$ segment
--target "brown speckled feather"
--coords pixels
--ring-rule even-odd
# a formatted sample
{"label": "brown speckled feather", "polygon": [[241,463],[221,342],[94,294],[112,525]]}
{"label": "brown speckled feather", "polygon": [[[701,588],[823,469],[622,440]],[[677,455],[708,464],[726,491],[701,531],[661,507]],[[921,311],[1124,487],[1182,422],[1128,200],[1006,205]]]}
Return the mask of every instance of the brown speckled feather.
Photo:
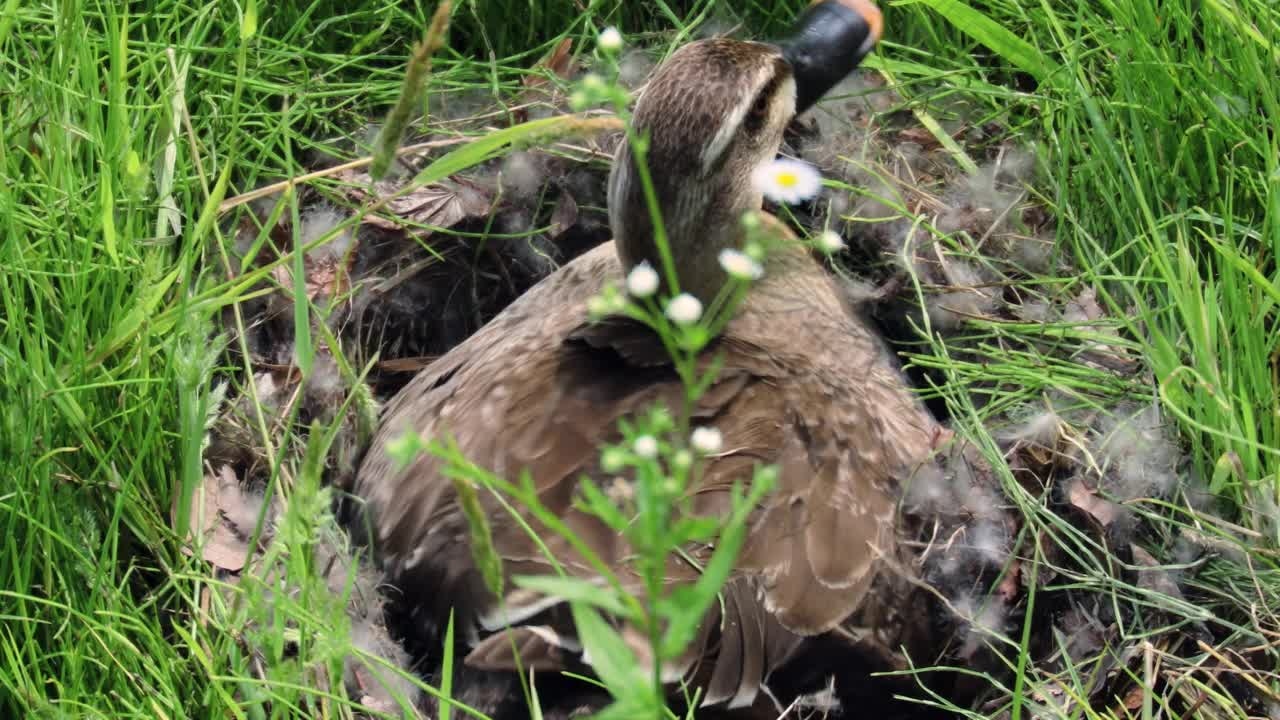
{"label": "brown speckled feather", "polygon": [[[732,483],[749,480],[754,463],[777,463],[780,485],[756,511],[726,604],[723,631],[704,635],[703,657],[710,700],[749,702],[774,665],[789,656],[794,638],[830,630],[857,610],[877,572],[877,551],[893,554],[895,505],[900,479],[928,454],[936,426],[912,397],[876,339],[842,306],[837,288],[815,262],[799,251],[777,257],[715,347],[725,364],[721,378],[697,407],[698,422],[721,430],[725,450],[709,462],[693,503],[698,512],[725,512]],[[606,480],[597,465],[599,443],[615,438],[617,420],[661,400],[672,404],[682,395],[678,382],[668,365],[626,360],[644,345],[626,325],[589,332],[584,301],[621,273],[612,244],[603,245],[561,269],[412,381],[385,410],[385,421],[357,476],[356,493],[365,499],[389,581],[410,597],[434,600],[435,619],[445,618],[452,603],[464,628],[495,612],[495,599],[484,590],[470,558],[466,525],[438,459],[424,455],[403,472],[394,468],[385,447],[409,427],[429,438],[451,434],[468,458],[512,480],[528,468],[544,503],[574,528],[607,560],[620,561],[627,552],[613,532],[571,507],[578,476]],[[480,495],[509,574],[552,571],[531,540],[490,497]],[[562,652],[547,645],[548,632],[525,631],[518,637],[541,666]],[[560,561],[584,576],[591,572],[553,533],[543,533]],[[672,582],[693,577],[691,567],[672,564]],[[501,666],[491,647],[482,652],[485,666]],[[537,599],[527,595],[516,603],[535,608]],[[706,559],[707,548],[690,548],[695,558]]]}

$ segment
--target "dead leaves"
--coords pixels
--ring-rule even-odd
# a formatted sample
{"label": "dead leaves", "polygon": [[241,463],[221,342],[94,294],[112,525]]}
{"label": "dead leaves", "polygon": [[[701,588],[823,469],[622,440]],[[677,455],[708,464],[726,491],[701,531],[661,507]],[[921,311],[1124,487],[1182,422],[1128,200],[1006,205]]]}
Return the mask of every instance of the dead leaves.
{"label": "dead leaves", "polygon": [[[252,550],[249,544],[263,505],[263,498],[244,492],[231,465],[222,465],[217,471],[206,474],[201,485],[192,494],[189,515],[189,544],[183,546],[183,552],[189,555],[194,554],[193,548],[199,548],[202,558],[220,570],[235,573],[243,569]],[[172,520],[177,525],[177,498],[175,497]],[[264,536],[270,528],[264,528]]]}
{"label": "dead leaves", "polygon": [[1148,552],[1136,543],[1131,543],[1130,547],[1134,562],[1138,567],[1138,587],[1169,597],[1181,600],[1183,596],[1181,590],[1169,571]]}
{"label": "dead leaves", "polygon": [[[329,253],[313,253],[305,257],[303,263],[304,273],[305,295],[308,300],[313,301],[320,297],[338,298],[350,288],[350,268],[353,255],[342,256]],[[289,265],[281,263],[272,270],[272,276],[288,294],[292,294],[293,284],[293,274]]]}
{"label": "dead leaves", "polygon": [[459,177],[423,186],[401,195],[399,186],[385,182],[373,183],[366,172],[349,170],[341,179],[349,183],[347,194],[349,200],[358,205],[374,201],[383,202],[383,210],[377,214],[370,213],[363,217],[364,224],[389,231],[403,231],[419,238],[429,237],[437,228],[452,228],[466,220],[486,217],[492,209],[492,191],[472,181]]}
{"label": "dead leaves", "polygon": [[1098,495],[1095,489],[1089,487],[1081,477],[1075,477],[1070,482],[1067,488],[1068,501],[1072,506],[1081,511],[1095,522],[1102,528],[1107,528],[1115,521],[1117,514],[1117,507],[1114,503]]}
{"label": "dead leaves", "polygon": [[529,106],[540,102],[554,104],[561,100],[561,95],[550,76],[566,82],[577,72],[577,65],[572,56],[572,38],[565,38],[533,67],[533,71],[523,77],[523,89],[518,98],[512,116],[513,122],[520,123],[529,120]]}
{"label": "dead leaves", "polygon": [[549,235],[553,240],[557,239],[579,222],[579,208],[577,202],[570,192],[562,192],[551,215]]}
{"label": "dead leaves", "polygon": [[550,82],[545,74],[536,71],[540,69],[544,69],[560,79],[567,80],[575,73],[576,67],[572,55],[572,38],[565,38],[543,58],[536,65],[533,72],[524,77],[523,84],[526,89],[532,89],[545,86]]}
{"label": "dead leaves", "polygon": [[1100,336],[1100,338],[1087,340],[1080,358],[1087,364],[1106,370],[1128,374],[1137,370],[1141,363],[1124,345],[1118,342],[1107,342],[1104,338],[1121,339],[1114,323],[1107,322],[1111,318],[1097,301],[1096,291],[1091,287],[1083,290],[1067,303],[1063,317],[1065,321],[1079,324],[1079,330]]}

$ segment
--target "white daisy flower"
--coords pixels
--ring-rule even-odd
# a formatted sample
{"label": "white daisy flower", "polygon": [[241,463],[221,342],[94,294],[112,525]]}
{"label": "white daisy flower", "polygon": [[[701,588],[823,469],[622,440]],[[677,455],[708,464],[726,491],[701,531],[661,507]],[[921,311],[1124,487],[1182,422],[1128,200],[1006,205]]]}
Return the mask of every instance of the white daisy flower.
{"label": "white daisy flower", "polygon": [[821,188],[821,176],[814,167],[806,163],[794,160],[780,158],[759,166],[753,171],[752,178],[753,186],[776,203],[796,204],[815,196]]}
{"label": "white daisy flower", "polygon": [[637,456],[646,459],[652,459],[657,457],[659,448],[657,441],[652,435],[641,435],[634,440],[633,445],[633,450]]}
{"label": "white daisy flower", "polygon": [[726,248],[719,253],[719,262],[722,268],[732,277],[742,280],[751,280],[758,279],[763,275],[764,271],[760,263],[743,252],[732,248]]}
{"label": "white daisy flower", "polygon": [[817,246],[822,252],[830,254],[838,252],[844,249],[845,243],[842,237],[837,233],[829,229],[823,231],[817,238]]}
{"label": "white daisy flower", "polygon": [[704,455],[711,455],[717,453],[721,450],[723,441],[722,436],[719,430],[713,427],[698,427],[691,432],[690,442],[694,449]]}
{"label": "white daisy flower", "polygon": [[609,52],[615,52],[621,49],[623,42],[623,37],[616,27],[611,26],[604,29],[598,36],[598,45],[600,49]]}
{"label": "white daisy flower", "polygon": [[703,310],[701,302],[695,297],[687,293],[681,293],[672,299],[668,304],[666,310],[666,316],[678,325],[690,325],[697,322],[700,318]]}
{"label": "white daisy flower", "polygon": [[638,298],[645,298],[650,296],[657,290],[659,283],[659,276],[647,261],[638,264],[629,272],[626,281],[628,292],[631,296]]}

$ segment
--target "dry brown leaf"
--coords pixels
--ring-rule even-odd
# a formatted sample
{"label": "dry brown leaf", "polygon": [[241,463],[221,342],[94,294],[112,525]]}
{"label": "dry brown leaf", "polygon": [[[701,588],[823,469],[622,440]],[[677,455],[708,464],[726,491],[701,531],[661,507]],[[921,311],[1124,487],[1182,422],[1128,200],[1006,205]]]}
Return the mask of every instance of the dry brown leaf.
{"label": "dry brown leaf", "polygon": [[1134,685],[1126,694],[1122,701],[1123,706],[1130,711],[1138,711],[1142,706],[1144,697],[1146,693],[1146,689],[1140,685]]}
{"label": "dry brown leaf", "polygon": [[1170,575],[1152,555],[1136,544],[1131,543],[1130,546],[1135,564],[1141,566],[1138,573],[1138,587],[1178,599],[1183,597],[1180,588]]}
{"label": "dry brown leaf", "polygon": [[[402,196],[394,197],[386,202],[380,215],[366,214],[362,223],[390,231],[410,230],[420,237],[430,236],[431,231],[419,226],[425,225],[446,228],[450,228],[465,220],[487,216],[492,202],[490,190],[460,177],[451,180],[426,185]],[[347,190],[353,202],[363,203],[372,199],[364,189],[371,185],[367,173],[352,171],[342,179],[354,185]],[[399,188],[389,183],[381,182],[372,185],[379,199],[395,195]]]}
{"label": "dry brown leaf", "polygon": [[[1138,369],[1139,361],[1133,357],[1126,347],[1097,340],[1088,340],[1085,345],[1086,350],[1081,357],[1088,363],[1109,371],[1128,373]],[[1081,324],[1110,318],[1097,301],[1094,288],[1086,288],[1066,304],[1063,320]],[[1104,324],[1082,324],[1081,330],[1111,337],[1120,337],[1114,326]]]}
{"label": "dry brown leaf", "polygon": [[1068,488],[1068,500],[1072,506],[1080,510],[1092,518],[1101,526],[1105,528],[1111,525],[1115,519],[1115,507],[1113,503],[1097,495],[1095,490],[1088,487],[1081,478],[1075,477],[1071,482]]}
{"label": "dry brown leaf", "polygon": [[511,121],[516,124],[529,120],[529,106],[540,103],[554,102],[557,95],[557,88],[550,83],[548,77],[538,70],[545,68],[553,75],[563,80],[569,80],[577,70],[571,54],[572,42],[571,38],[565,38],[549,53],[537,63],[529,74],[525,75],[522,81],[523,89],[515,99],[515,106],[511,112]]}
{"label": "dry brown leaf", "polygon": [[[303,258],[305,291],[307,299],[314,300],[319,296],[336,297],[345,292],[350,286],[350,265],[354,258],[354,253],[347,253],[343,256],[324,255],[317,259],[309,256]],[[293,290],[292,269],[286,264],[279,264],[272,271],[272,276],[288,294],[292,295]]]}
{"label": "dry brown leaf", "polygon": [[925,149],[937,148],[940,144],[934,134],[926,128],[918,126],[904,129],[898,133],[898,140],[901,142],[911,142],[919,145]]}
{"label": "dry brown leaf", "polygon": [[[320,296],[336,297],[349,287],[348,274],[338,259],[327,258],[319,261],[304,260],[304,281],[306,298],[313,300]],[[292,295],[293,286],[291,269],[285,265],[279,265],[272,272],[273,277],[288,294]]]}
{"label": "dry brown leaf", "polygon": [[572,194],[566,191],[562,191],[550,218],[550,226],[549,235],[552,240],[557,239],[577,223],[579,215],[578,205]]}
{"label": "dry brown leaf", "polygon": [[205,560],[226,571],[237,572],[243,568],[250,553],[248,534],[252,532],[252,528],[245,529],[234,526],[228,521],[228,517],[240,517],[247,514],[248,497],[240,490],[239,482],[229,466],[223,466],[219,479],[217,490],[217,514],[212,535],[207,537],[203,550],[203,556]]}
{"label": "dry brown leaf", "polygon": [[[399,707],[391,700],[387,698],[381,698],[370,695],[365,695],[360,698],[360,704],[374,712],[391,716],[395,716],[399,711]],[[357,675],[362,683],[370,682],[361,671],[357,671]]]}
{"label": "dry brown leaf", "polygon": [[996,589],[996,595],[1007,603],[1012,603],[1018,593],[1020,585],[1021,565],[1020,561],[1015,558],[1011,560],[1010,564]]}
{"label": "dry brown leaf", "polygon": [[183,553],[192,554],[192,546],[200,545],[202,559],[229,573],[243,569],[250,551],[247,537],[252,533],[253,527],[239,527],[231,518],[240,519],[240,524],[253,524],[243,520],[251,516],[256,519],[258,503],[240,488],[239,479],[230,465],[222,465],[215,473],[206,475],[191,499],[190,511],[191,543],[183,548]]}
{"label": "dry brown leaf", "polygon": [[[565,38],[546,56],[535,65],[535,70],[539,68],[545,68],[555,75],[563,79],[568,79],[573,75],[572,38]],[[525,76],[522,82],[526,88],[534,88],[546,84],[548,79],[543,75],[535,72]]]}
{"label": "dry brown leaf", "polygon": [[[212,533],[218,522],[217,506],[218,478],[205,475],[199,487],[194,490],[189,502],[188,523],[188,539],[196,537],[206,537]],[[178,510],[179,496],[175,493],[171,509],[171,522],[176,530],[178,522]],[[183,544],[181,549],[184,554],[193,555],[193,543]],[[230,466],[224,464],[218,474],[230,474],[234,479],[234,472]]]}

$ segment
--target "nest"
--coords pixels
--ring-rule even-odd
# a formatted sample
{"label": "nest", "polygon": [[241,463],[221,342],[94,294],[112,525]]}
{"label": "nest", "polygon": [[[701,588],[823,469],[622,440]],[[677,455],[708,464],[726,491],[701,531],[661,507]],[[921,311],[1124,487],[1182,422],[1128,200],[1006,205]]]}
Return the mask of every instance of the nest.
{"label": "nest", "polygon": [[[832,266],[853,299],[902,351],[914,381],[932,390],[932,409],[945,416],[948,376],[928,346],[940,343],[954,362],[975,366],[965,386],[996,442],[985,454],[959,441],[950,444],[939,470],[915,477],[903,498],[905,540],[933,609],[925,619],[939,641],[930,657],[901,658],[906,669],[935,668],[906,676],[918,703],[898,703],[903,717],[969,708],[988,716],[1009,716],[1016,668],[1023,667],[1022,701],[1038,713],[1067,716],[1083,705],[1127,715],[1155,698],[1180,713],[1194,712],[1216,691],[1259,713],[1268,697],[1249,669],[1262,657],[1279,628],[1273,616],[1217,618],[1196,573],[1208,566],[1241,561],[1230,553],[1233,529],[1212,518],[1212,502],[1190,469],[1156,402],[1117,404],[1151,386],[1122,318],[1109,317],[1093,288],[1066,281],[1074,272],[1054,241],[1055,216],[1036,194],[1036,151],[994,126],[957,125],[944,142],[875,74],[857,75],[788,131],[788,150],[843,183],[804,207],[783,214],[801,233],[836,230],[849,245]],[[297,223],[286,213],[272,222],[274,202],[255,202],[234,221],[231,273],[271,268],[223,320],[232,341],[230,391],[212,426],[201,520],[205,558],[221,577],[233,579],[270,548],[286,510],[277,495],[264,511],[262,496],[281,452],[302,468],[307,444],[297,430],[315,422],[339,424],[323,470],[330,487],[346,488],[382,401],[560,265],[608,238],[604,187],[614,138],[522,151],[397,197],[353,224],[352,211],[394,195],[413,174],[450,147],[459,128],[476,130],[560,110],[565,97],[554,82],[531,83],[507,108],[473,108],[473,117],[440,121],[392,179],[374,183],[359,169],[342,170],[303,190]],[[308,544],[351,619],[352,643],[431,680],[440,669],[433,649],[401,647],[383,621],[376,580],[340,541]],[[1093,397],[1076,386],[1021,389],[1023,402],[986,407],[1018,381],[992,371],[1000,354],[1030,352],[1064,368],[1082,368],[1103,392]],[[368,663],[350,661],[343,677],[349,693],[374,710],[395,708],[389,680],[371,679]],[[309,301],[314,364],[306,383],[299,372],[294,302]],[[795,700],[808,713],[837,714],[850,689],[835,684]],[[506,686],[460,699],[519,715]],[[593,698],[555,698],[542,691],[543,700],[566,714],[594,706]],[[545,61],[562,78],[575,74],[565,50]],[[286,257],[297,241],[309,247],[296,278]],[[1280,598],[1259,588],[1258,608],[1277,608]],[[399,684],[426,715],[433,702]],[[1183,507],[1182,523],[1165,522],[1169,507]],[[957,162],[957,147],[977,168],[967,173]],[[250,546],[260,515],[267,530]]]}

